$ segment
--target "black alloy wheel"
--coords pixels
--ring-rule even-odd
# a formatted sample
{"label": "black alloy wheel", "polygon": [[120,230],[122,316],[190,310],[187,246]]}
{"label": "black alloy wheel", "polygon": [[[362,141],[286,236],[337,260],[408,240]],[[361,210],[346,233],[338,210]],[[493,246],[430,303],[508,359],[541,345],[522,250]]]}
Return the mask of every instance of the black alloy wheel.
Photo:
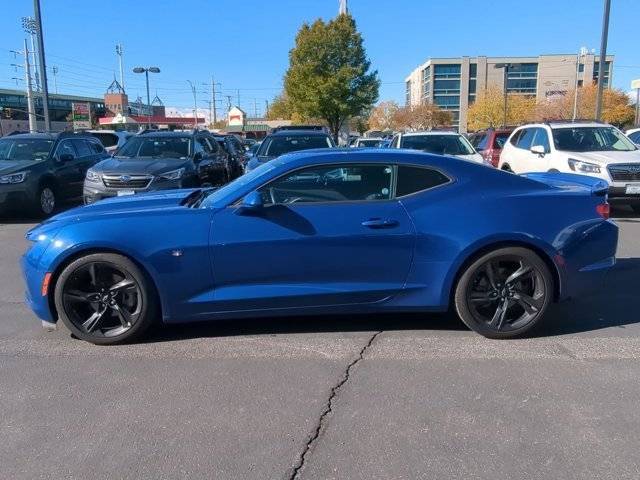
{"label": "black alloy wheel", "polygon": [[55,188],[47,184],[43,184],[38,190],[34,207],[35,213],[40,217],[47,217],[52,215],[57,205]]}
{"label": "black alloy wheel", "polygon": [[142,334],[155,318],[155,300],[150,283],[137,266],[127,258],[116,254],[91,254],[74,261],[64,269],[55,285],[55,301],[57,312],[65,324],[77,337],[92,343],[105,345],[121,343],[132,340]]}
{"label": "black alloy wheel", "polygon": [[532,328],[542,319],[553,297],[553,279],[546,263],[535,253],[525,248],[514,247],[499,249],[484,255],[468,267],[461,277],[455,292],[455,306],[460,317],[469,328],[489,338],[512,338],[520,335]]}

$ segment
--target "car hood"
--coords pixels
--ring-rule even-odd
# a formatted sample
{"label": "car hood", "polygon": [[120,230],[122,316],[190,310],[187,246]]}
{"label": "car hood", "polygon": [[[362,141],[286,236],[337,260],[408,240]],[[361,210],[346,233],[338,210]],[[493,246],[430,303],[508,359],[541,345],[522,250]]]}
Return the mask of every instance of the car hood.
{"label": "car hood", "polygon": [[63,226],[67,224],[84,220],[95,220],[102,217],[116,215],[137,216],[141,214],[155,212],[165,212],[172,207],[179,208],[188,208],[181,206],[185,198],[199,189],[176,189],[172,190],[157,191],[135,195],[109,198],[89,205],[77,207],[66,211],[54,216],[42,223],[37,228],[49,228],[53,226]]}
{"label": "car hood", "polygon": [[156,175],[184,167],[190,162],[186,159],[155,159],[151,158],[147,159],[140,158],[132,159],[124,159],[113,157],[100,162],[93,167],[93,170],[107,174],[147,174]]}
{"label": "car hood", "polygon": [[640,163],[640,150],[636,150],[632,151],[608,151],[586,152],[575,152],[563,151],[568,157],[578,160],[602,165],[606,165],[620,163]]}
{"label": "car hood", "polygon": [[479,163],[484,163],[484,160],[482,156],[478,153],[472,153],[474,154],[464,155],[454,155],[458,158]]}
{"label": "car hood", "polygon": [[0,160],[0,175],[8,174],[28,169],[38,163],[38,161],[28,160]]}

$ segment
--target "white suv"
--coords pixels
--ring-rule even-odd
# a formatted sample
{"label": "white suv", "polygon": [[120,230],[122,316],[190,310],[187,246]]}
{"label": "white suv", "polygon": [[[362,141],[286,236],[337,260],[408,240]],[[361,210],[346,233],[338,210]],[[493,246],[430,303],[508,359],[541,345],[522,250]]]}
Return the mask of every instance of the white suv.
{"label": "white suv", "polygon": [[500,157],[499,168],[518,174],[532,172],[562,172],[587,175],[606,180],[609,184],[609,200],[629,204],[635,211],[640,212],[640,151],[621,131],[610,125],[592,122],[588,123],[557,122],[525,125],[514,130],[505,144]]}
{"label": "white suv", "polygon": [[400,148],[418,150],[434,154],[454,156],[463,159],[479,163],[485,163],[483,157],[477,152],[466,138],[457,132],[447,131],[427,131],[425,132],[415,132],[396,134],[393,139],[389,148]]}

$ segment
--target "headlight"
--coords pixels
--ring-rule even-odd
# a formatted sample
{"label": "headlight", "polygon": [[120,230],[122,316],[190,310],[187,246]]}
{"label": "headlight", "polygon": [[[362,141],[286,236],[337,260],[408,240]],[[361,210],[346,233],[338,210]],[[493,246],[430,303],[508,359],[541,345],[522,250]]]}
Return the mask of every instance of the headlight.
{"label": "headlight", "polygon": [[97,182],[101,181],[101,175],[90,168],[86,173],[86,179],[90,181]]}
{"label": "headlight", "polygon": [[568,164],[571,170],[583,173],[601,173],[601,169],[599,165],[598,165],[569,158],[568,160]]}
{"label": "headlight", "polygon": [[18,172],[16,173],[0,176],[0,184],[15,184],[20,183],[24,181],[26,177],[28,172]]}
{"label": "headlight", "polygon": [[167,172],[158,176],[161,178],[167,180],[176,180],[182,177],[183,173],[184,175],[185,168],[181,168],[179,169]]}

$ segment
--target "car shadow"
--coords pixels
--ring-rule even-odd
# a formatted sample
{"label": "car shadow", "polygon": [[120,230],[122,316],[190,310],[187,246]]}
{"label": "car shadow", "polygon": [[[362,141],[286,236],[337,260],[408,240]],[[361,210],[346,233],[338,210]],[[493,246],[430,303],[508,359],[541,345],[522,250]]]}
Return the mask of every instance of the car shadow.
{"label": "car shadow", "polygon": [[624,205],[611,205],[611,210],[610,214],[611,218],[617,221],[620,220],[627,220],[625,219],[634,220],[640,220],[640,214],[637,213],[628,206]]}
{"label": "car shadow", "polygon": [[[276,317],[253,319],[226,320],[162,326],[151,333],[142,341],[148,343],[204,338],[261,335],[334,332],[389,331],[413,330],[459,332],[468,330],[456,315],[450,312],[445,314],[423,313],[408,313],[316,316]],[[595,295],[570,300],[552,307],[543,323],[529,334],[529,338],[575,334],[615,327],[624,328],[629,325],[640,323],[640,317],[634,313],[637,302],[637,287],[640,283],[640,258],[635,258],[619,259],[616,265],[610,272],[603,288]]]}

